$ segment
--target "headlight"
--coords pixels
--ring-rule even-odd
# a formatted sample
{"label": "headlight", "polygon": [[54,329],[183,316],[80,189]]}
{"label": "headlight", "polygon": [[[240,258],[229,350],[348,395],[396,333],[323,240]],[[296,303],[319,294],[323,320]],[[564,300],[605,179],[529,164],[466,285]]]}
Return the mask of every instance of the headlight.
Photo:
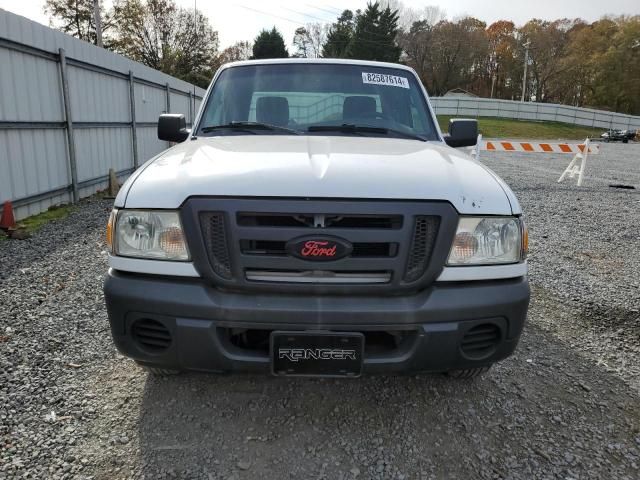
{"label": "headlight", "polygon": [[189,260],[189,256],[178,212],[174,211],[151,210],[147,211],[127,210],[114,211],[115,219],[110,218],[111,230],[108,229],[108,234],[112,239],[113,244],[112,251],[115,255],[133,257],[166,260],[182,261]]}
{"label": "headlight", "polygon": [[448,259],[447,265],[480,265],[514,263],[524,260],[526,249],[525,243],[527,236],[524,224],[519,218],[511,217],[460,217],[458,227]]}

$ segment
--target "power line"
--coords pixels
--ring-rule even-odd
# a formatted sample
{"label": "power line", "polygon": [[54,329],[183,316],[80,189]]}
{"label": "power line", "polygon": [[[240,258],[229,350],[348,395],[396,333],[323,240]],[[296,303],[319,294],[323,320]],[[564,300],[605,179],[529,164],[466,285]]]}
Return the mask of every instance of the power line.
{"label": "power line", "polygon": [[317,10],[323,11],[327,13],[329,13],[333,15],[339,15],[343,12],[336,10],[338,11],[333,11],[323,8],[309,4],[305,4],[308,6]]}
{"label": "power line", "polygon": [[248,10],[264,15],[269,16],[293,23],[302,26],[304,26],[304,24],[298,21],[270,13],[256,9],[242,5],[238,4],[235,4],[238,6],[247,10]]}
{"label": "power line", "polygon": [[330,23],[330,20],[327,20],[313,15],[307,14],[288,8],[281,6],[282,9],[289,11],[298,15],[315,19],[324,23]]}

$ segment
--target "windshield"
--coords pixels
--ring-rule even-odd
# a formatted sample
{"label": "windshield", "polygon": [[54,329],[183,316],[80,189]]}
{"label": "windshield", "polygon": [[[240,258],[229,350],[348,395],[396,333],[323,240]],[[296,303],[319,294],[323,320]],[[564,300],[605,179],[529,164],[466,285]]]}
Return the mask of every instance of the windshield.
{"label": "windshield", "polygon": [[323,135],[393,136],[426,140],[437,140],[438,136],[420,86],[412,73],[401,69],[363,65],[298,63],[300,64],[269,64],[232,67],[223,71],[217,79],[210,95],[198,128],[198,135],[294,134]]}

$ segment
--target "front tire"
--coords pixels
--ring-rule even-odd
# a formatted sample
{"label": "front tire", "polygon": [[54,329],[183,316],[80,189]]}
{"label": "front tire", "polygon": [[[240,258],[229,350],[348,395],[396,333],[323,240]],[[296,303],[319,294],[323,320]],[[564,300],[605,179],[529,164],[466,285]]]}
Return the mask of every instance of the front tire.
{"label": "front tire", "polygon": [[476,378],[483,375],[491,369],[491,365],[488,366],[465,369],[453,370],[446,372],[448,376],[453,378],[460,379],[469,379]]}

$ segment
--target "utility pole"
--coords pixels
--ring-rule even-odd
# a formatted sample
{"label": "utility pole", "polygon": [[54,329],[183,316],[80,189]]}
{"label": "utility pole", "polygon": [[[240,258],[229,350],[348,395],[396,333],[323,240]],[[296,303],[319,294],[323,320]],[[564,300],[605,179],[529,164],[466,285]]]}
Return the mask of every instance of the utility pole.
{"label": "utility pole", "polygon": [[523,76],[522,93],[521,102],[525,101],[526,86],[527,78],[527,72],[529,56],[529,48],[531,43],[532,42],[528,41],[522,46],[525,47],[525,50],[524,69]]}
{"label": "utility pole", "polygon": [[99,0],[93,0],[94,18],[96,30],[97,46],[101,48],[103,47],[102,36],[102,24],[100,10]]}

